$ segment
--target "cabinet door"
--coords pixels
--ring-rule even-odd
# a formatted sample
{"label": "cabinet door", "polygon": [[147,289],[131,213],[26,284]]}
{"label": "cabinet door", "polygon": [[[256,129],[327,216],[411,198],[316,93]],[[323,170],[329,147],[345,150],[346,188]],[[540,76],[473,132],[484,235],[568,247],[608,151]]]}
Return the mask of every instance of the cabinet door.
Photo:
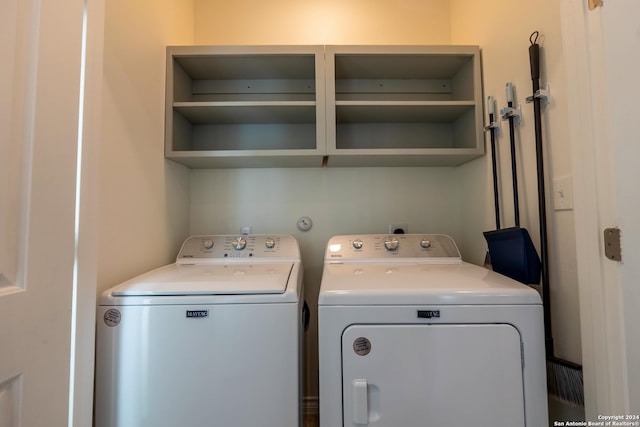
{"label": "cabinet door", "polygon": [[344,330],[342,343],[344,426],[354,427],[365,425],[380,427],[445,427],[449,426],[512,427],[524,426],[524,414],[521,342],[519,333],[513,326],[502,324],[482,325],[353,325]]}

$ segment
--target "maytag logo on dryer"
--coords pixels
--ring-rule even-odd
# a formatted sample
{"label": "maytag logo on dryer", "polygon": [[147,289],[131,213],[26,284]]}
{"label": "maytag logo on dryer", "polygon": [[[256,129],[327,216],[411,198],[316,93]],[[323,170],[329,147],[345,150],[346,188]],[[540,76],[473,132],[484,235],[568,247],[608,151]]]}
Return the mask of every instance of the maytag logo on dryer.
{"label": "maytag logo on dryer", "polygon": [[417,317],[420,318],[429,319],[436,318],[440,318],[440,310],[418,310],[417,313]]}
{"label": "maytag logo on dryer", "polygon": [[209,310],[187,310],[186,313],[186,317],[189,318],[207,318],[209,314]]}

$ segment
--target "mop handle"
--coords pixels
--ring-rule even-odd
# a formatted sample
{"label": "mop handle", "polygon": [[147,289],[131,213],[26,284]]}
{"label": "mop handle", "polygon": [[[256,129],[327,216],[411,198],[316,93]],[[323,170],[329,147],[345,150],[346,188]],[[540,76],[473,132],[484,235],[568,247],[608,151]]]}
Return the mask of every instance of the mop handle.
{"label": "mop handle", "polygon": [[541,265],[542,285],[542,295],[543,299],[546,349],[547,356],[553,356],[553,347],[551,323],[550,291],[549,286],[548,251],[546,210],[544,172],[544,164],[541,119],[541,102],[540,98],[536,96],[540,88],[540,73],[539,46],[537,42],[539,34],[537,31],[531,35],[530,40],[529,54],[532,80],[535,127],[536,156],[537,166],[538,201],[540,230]]}
{"label": "mop handle", "polygon": [[498,183],[497,172],[496,153],[495,134],[495,130],[493,126],[495,110],[494,104],[494,100],[492,96],[488,96],[487,103],[487,110],[489,115],[490,137],[491,142],[492,164],[493,180],[494,202],[496,229],[500,229],[500,215],[499,200]]}
{"label": "mop handle", "polygon": [[[516,155],[515,138],[515,118],[512,114],[508,119],[509,121],[510,143],[512,174],[513,195],[514,211],[514,220],[516,228],[520,226],[519,199],[517,177]],[[513,108],[514,104],[513,84],[509,82],[506,85],[506,90],[507,104],[509,108]]]}
{"label": "mop handle", "polygon": [[533,92],[535,97],[535,91],[539,90],[540,69],[539,52],[539,46],[537,42],[539,34],[536,30],[530,37],[531,44],[529,48],[529,53],[531,74],[531,78],[535,85],[539,87]]}

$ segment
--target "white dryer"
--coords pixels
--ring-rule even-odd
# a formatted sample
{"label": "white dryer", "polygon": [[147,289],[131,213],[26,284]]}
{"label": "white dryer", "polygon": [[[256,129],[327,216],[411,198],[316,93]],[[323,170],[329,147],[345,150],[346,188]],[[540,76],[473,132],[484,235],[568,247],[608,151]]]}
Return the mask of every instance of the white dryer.
{"label": "white dryer", "polygon": [[96,427],[175,427],[179,426],[264,427],[298,427],[301,421],[301,376],[302,268],[298,243],[293,236],[225,236],[194,236],[185,241],[175,262],[137,277],[107,291],[100,298],[97,313]]}
{"label": "white dryer", "polygon": [[318,303],[319,340],[320,426],[432,427],[463,426],[486,427],[544,427],[548,426],[542,301],[535,290],[484,268],[463,262],[454,241],[446,235],[353,235],[333,237],[328,243]]}

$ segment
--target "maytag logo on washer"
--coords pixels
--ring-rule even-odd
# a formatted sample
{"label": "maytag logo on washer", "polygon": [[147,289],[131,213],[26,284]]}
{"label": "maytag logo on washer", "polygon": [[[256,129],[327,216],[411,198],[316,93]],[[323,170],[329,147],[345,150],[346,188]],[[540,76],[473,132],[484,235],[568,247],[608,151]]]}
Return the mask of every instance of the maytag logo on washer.
{"label": "maytag logo on washer", "polygon": [[186,317],[189,318],[207,318],[210,311],[206,310],[187,310],[186,313]]}
{"label": "maytag logo on washer", "polygon": [[440,310],[418,310],[417,313],[417,317],[420,318],[430,319],[433,318],[440,318]]}

